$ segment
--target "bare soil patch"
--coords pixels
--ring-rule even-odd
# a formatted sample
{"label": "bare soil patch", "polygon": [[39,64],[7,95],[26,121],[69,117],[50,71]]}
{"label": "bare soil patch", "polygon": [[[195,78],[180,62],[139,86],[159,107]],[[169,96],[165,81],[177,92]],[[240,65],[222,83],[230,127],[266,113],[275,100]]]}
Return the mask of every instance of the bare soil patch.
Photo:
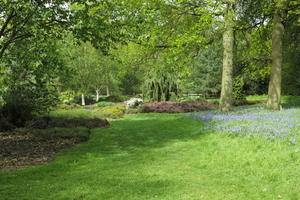
{"label": "bare soil patch", "polygon": [[80,142],[73,138],[64,138],[56,137],[48,138],[38,137],[32,134],[20,135],[14,135],[6,133],[0,133],[0,170],[13,170],[25,167],[44,164],[52,160],[55,155],[61,150],[72,146]]}

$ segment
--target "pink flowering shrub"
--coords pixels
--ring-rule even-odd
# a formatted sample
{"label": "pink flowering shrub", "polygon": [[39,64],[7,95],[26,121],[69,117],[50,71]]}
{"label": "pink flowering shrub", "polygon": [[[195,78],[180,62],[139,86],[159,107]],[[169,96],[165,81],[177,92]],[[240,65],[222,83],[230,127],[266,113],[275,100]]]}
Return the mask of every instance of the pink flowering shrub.
{"label": "pink flowering shrub", "polygon": [[217,105],[215,103],[207,102],[202,102],[189,101],[185,102],[162,102],[146,103],[140,106],[140,112],[146,113],[150,112],[165,113],[181,113],[199,111],[215,109]]}

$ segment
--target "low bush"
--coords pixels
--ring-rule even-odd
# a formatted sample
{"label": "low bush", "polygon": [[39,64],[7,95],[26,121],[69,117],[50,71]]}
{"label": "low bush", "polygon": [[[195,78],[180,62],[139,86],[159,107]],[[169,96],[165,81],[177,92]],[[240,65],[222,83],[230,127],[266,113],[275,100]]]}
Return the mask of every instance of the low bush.
{"label": "low bush", "polygon": [[[93,95],[86,94],[84,95],[85,101],[85,105],[89,105],[94,104],[96,103],[95,96]],[[75,97],[75,104],[77,104],[81,105],[82,101],[82,97],[83,96],[79,95]]]}
{"label": "low bush", "polygon": [[11,130],[17,127],[14,126],[16,125],[14,125],[10,122],[4,117],[2,117],[4,116],[0,117],[0,131],[6,131]]}
{"label": "low bush", "polygon": [[124,116],[126,110],[124,104],[115,104],[114,106],[104,107],[98,110],[100,111],[104,113],[105,113],[108,118],[116,119],[120,118]]}
{"label": "low bush", "polygon": [[59,95],[59,99],[61,103],[66,104],[74,104],[75,102],[76,97],[78,96],[75,91],[71,90],[65,90],[67,91],[60,92]]}
{"label": "low bush", "polygon": [[142,113],[140,110],[141,107],[137,107],[139,108],[132,108],[126,109],[125,113],[128,114],[135,114]]}
{"label": "low bush", "polygon": [[96,107],[100,108],[109,106],[113,106],[115,104],[111,102],[102,101],[104,102],[101,102],[97,103]]}
{"label": "low bush", "polygon": [[75,118],[51,118],[51,119],[48,124],[48,127],[62,127],[66,128],[83,127],[90,128],[90,129],[107,127],[109,125],[107,120],[103,119],[95,118],[88,118],[79,117]]}
{"label": "low bush", "polygon": [[63,117],[39,117],[41,118],[36,118],[30,121],[26,124],[26,127],[30,128],[43,129],[59,127],[62,128],[72,128],[83,127],[92,129],[97,128],[104,128],[109,126],[109,124],[107,120],[98,118],[94,118],[76,117],[69,118]]}
{"label": "low bush", "polygon": [[153,112],[162,113],[178,113],[191,112],[198,111],[215,109],[216,108],[216,104],[209,102],[200,102],[189,101],[185,102],[179,102],[181,103],[175,102],[159,102],[149,103],[143,104],[140,108],[140,112],[145,113]]}
{"label": "low bush", "polygon": [[22,85],[18,85],[20,86],[15,86],[8,91],[2,95],[3,100],[5,103],[0,109],[0,118],[4,121],[6,121],[16,127],[23,127],[27,121],[31,119],[35,116],[39,114],[48,112],[49,110],[57,104],[58,100],[57,96],[57,92],[55,88],[49,87],[44,88],[42,87],[37,87],[29,85],[28,86]]}
{"label": "low bush", "polygon": [[232,94],[233,100],[232,104],[236,106],[241,105],[247,105],[248,103],[246,99],[246,95],[244,89],[243,90],[244,85],[244,81],[242,77],[236,77],[233,82],[233,92]]}
{"label": "low bush", "polygon": [[3,122],[5,127],[8,128],[7,124],[10,124],[17,127],[21,127],[24,126],[25,122],[33,117],[33,113],[35,109],[35,106],[30,103],[28,103],[28,98],[24,101],[11,94],[8,94],[6,98],[6,104],[1,108],[0,109],[0,118],[1,118]]}
{"label": "low bush", "polygon": [[6,102],[0,108],[0,131],[6,131],[21,127],[24,127],[27,121],[31,120],[35,116],[39,114],[48,112],[57,102],[56,95],[54,91],[53,94],[50,94],[51,90],[43,88],[34,89],[30,88],[24,88],[20,87],[8,92],[3,95],[3,100]]}
{"label": "low bush", "polygon": [[61,109],[68,110],[82,108],[82,106],[78,104],[58,104],[56,107],[56,108]]}
{"label": "low bush", "polygon": [[80,142],[87,141],[89,138],[90,134],[90,130],[87,128],[71,128],[73,129],[65,128],[50,128],[48,129],[36,129],[32,131],[33,134],[38,137],[48,138],[57,137],[67,139],[75,139],[76,142]]}
{"label": "low bush", "polygon": [[113,96],[109,96],[105,98],[105,101],[112,102],[116,102],[114,103],[118,102],[122,102],[126,101],[130,99],[130,97],[121,95],[111,95]]}
{"label": "low bush", "polygon": [[[152,109],[154,108],[150,106],[146,106],[149,104],[145,104],[147,105],[140,106],[138,109],[140,113],[144,113],[155,112],[155,109]],[[163,103],[162,101],[161,103]]]}
{"label": "low bush", "polygon": [[282,98],[281,102],[284,107],[300,107],[300,96],[282,96],[281,100]]}

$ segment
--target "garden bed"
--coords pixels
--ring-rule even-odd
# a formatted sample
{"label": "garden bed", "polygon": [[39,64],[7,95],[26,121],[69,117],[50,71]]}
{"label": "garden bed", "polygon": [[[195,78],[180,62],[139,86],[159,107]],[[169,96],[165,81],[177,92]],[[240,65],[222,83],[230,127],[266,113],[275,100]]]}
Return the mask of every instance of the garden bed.
{"label": "garden bed", "polygon": [[184,102],[162,102],[146,103],[142,105],[140,111],[145,113],[149,112],[164,113],[181,113],[190,112],[207,110],[211,110],[217,108],[217,104],[216,104],[212,102],[201,102],[191,101],[188,101]]}
{"label": "garden bed", "polygon": [[5,133],[0,133],[0,169],[5,170],[13,170],[25,167],[44,164],[50,162],[57,153],[63,149],[64,149],[72,146],[80,142],[76,138],[68,137],[38,137],[34,134],[16,135]]}
{"label": "garden bed", "polygon": [[65,115],[38,117],[27,122],[25,127],[4,132],[0,132],[0,169],[5,170],[12,170],[30,166],[39,165],[50,162],[57,153],[63,149],[71,147],[81,142],[88,141],[90,134],[90,129],[96,129],[109,127],[109,124],[107,120],[92,116],[92,117],[76,115],[71,115],[73,111],[66,111]]}

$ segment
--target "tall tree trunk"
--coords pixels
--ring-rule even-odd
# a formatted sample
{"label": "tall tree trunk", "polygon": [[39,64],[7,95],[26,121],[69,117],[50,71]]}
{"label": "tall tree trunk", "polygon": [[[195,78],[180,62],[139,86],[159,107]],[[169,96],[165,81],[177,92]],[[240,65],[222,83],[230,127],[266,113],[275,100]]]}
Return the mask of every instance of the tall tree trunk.
{"label": "tall tree trunk", "polygon": [[84,94],[81,94],[82,106],[85,106],[85,98]]}
{"label": "tall tree trunk", "polygon": [[280,110],[281,106],[280,104],[281,96],[281,82],[282,76],[281,78],[282,70],[282,43],[284,31],[284,26],[282,22],[282,19],[280,15],[280,8],[277,8],[277,10],[274,17],[274,21],[272,33],[272,67],[270,77],[268,92],[268,96],[267,107],[270,109],[276,110]]}
{"label": "tall tree trunk", "polygon": [[96,89],[96,102],[100,101],[99,100],[99,89]]}
{"label": "tall tree trunk", "polygon": [[223,34],[223,48],[224,46],[223,63],[222,82],[221,95],[219,105],[219,109],[224,112],[230,111],[232,104],[232,78],[233,68],[234,46],[234,28],[235,24],[234,20],[235,16],[235,0],[229,0],[227,3],[227,11],[224,17],[225,25],[225,30]]}
{"label": "tall tree trunk", "polygon": [[107,83],[106,90],[106,96],[110,96],[110,90],[108,85]]}

